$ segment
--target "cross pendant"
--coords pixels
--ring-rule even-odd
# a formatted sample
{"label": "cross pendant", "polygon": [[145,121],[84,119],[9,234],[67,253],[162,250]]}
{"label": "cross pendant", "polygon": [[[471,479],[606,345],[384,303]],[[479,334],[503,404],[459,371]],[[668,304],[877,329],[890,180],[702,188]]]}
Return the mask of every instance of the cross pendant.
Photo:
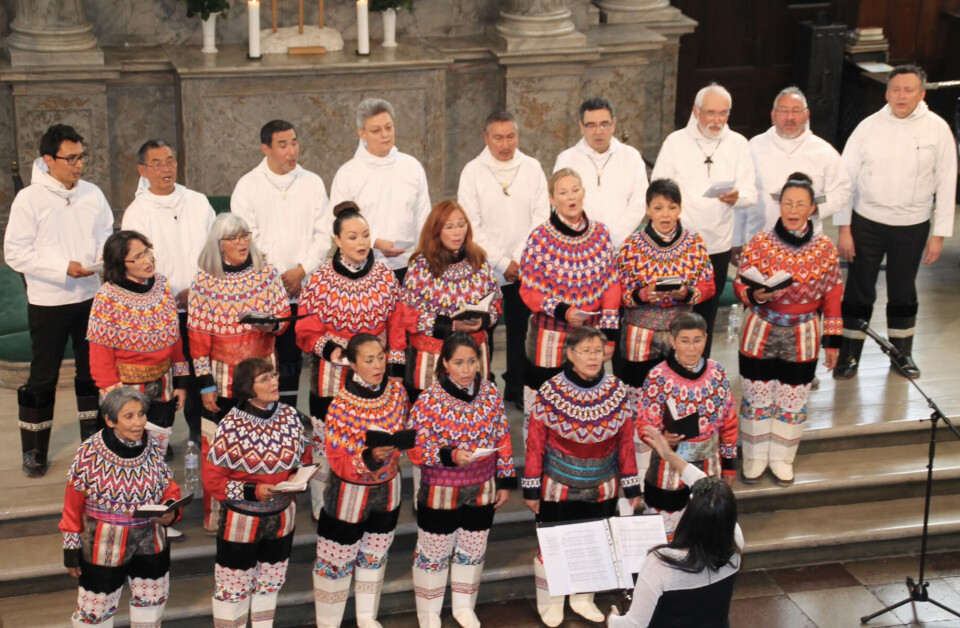
{"label": "cross pendant", "polygon": [[709,178],[711,171],[711,166],[713,163],[712,158],[711,156],[707,156],[704,162],[705,163],[707,167],[708,177]]}

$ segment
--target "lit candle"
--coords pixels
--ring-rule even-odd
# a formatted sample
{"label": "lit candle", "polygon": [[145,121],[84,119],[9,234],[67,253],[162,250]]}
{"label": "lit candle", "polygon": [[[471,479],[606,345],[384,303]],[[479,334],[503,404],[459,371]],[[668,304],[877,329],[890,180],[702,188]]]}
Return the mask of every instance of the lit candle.
{"label": "lit candle", "polygon": [[369,42],[368,4],[368,0],[357,0],[357,30],[358,46],[357,53],[361,55],[367,55],[370,53]]}
{"label": "lit candle", "polygon": [[249,41],[248,48],[248,57],[252,59],[257,59],[261,58],[260,38],[260,7],[259,0],[248,0],[248,37]]}

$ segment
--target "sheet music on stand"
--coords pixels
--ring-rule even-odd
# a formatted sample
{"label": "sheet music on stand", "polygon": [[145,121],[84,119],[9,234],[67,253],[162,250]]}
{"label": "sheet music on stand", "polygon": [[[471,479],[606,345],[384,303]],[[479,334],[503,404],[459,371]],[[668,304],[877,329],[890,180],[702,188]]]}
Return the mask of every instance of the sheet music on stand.
{"label": "sheet music on stand", "polygon": [[667,542],[662,515],[638,515],[598,520],[556,524],[542,524],[536,528],[550,595],[555,596],[634,588],[631,574],[639,571],[649,548]]}

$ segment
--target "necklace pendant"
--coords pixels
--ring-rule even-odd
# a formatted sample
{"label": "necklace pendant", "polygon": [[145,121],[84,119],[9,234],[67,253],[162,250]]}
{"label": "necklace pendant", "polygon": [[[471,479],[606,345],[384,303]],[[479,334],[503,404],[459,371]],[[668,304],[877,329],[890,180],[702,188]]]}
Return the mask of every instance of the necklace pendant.
{"label": "necklace pendant", "polygon": [[505,196],[510,196],[509,191],[508,192],[509,185],[502,185],[503,192]]}
{"label": "necklace pendant", "polygon": [[281,191],[281,196],[282,200],[285,200],[287,196],[287,192],[288,191],[285,190]]}

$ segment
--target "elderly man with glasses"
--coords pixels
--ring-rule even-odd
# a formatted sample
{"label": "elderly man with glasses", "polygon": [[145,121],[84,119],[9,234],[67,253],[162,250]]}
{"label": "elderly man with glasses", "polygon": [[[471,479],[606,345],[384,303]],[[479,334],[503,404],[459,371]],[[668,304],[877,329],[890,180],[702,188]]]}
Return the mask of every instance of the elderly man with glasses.
{"label": "elderly man with glasses", "polygon": [[13,201],[4,241],[5,263],[25,276],[28,302],[28,318],[33,356],[27,383],[18,389],[19,421],[23,457],[22,470],[27,477],[36,478],[45,475],[48,465],[47,455],[53,419],[56,386],[68,337],[72,342],[76,367],[75,383],[81,438],[86,439],[98,429],[98,390],[91,377],[86,332],[92,301],[101,283],[95,268],[102,258],[103,245],[113,231],[113,213],[99,186],[80,179],[90,158],[84,149],[82,137],[70,126],[58,124],[50,127],[40,139],[40,158],[34,161],[31,185],[22,190]]}
{"label": "elderly man with glasses", "polygon": [[[135,231],[145,236],[153,245],[155,253],[155,271],[166,278],[177,307],[179,328],[185,355],[189,356],[186,307],[190,284],[198,271],[197,260],[215,218],[215,213],[206,196],[177,183],[178,162],[174,149],[161,139],[150,139],[141,146],[137,155],[137,168],[140,178],[135,197],[123,214],[122,229]],[[183,409],[192,441],[199,442],[201,404],[198,386],[191,365],[190,374],[187,379],[187,396]]]}

